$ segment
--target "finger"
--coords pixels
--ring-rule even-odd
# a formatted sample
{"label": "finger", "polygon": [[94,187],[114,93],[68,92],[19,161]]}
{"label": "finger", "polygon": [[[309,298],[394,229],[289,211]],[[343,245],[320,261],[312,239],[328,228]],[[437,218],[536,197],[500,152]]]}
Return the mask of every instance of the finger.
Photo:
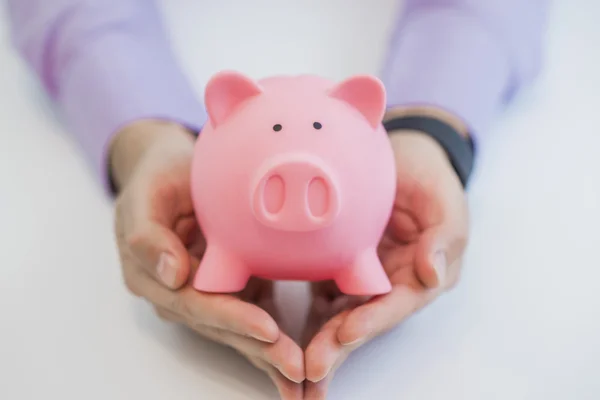
{"label": "finger", "polygon": [[312,339],[325,323],[332,319],[336,315],[346,310],[355,308],[369,300],[371,296],[356,296],[340,295],[332,300],[327,297],[321,296],[317,296],[313,298],[306,323],[301,342],[303,348],[306,348]]}
{"label": "finger", "polygon": [[351,351],[350,347],[346,347],[342,346],[337,337],[337,331],[350,311],[344,311],[333,318],[324,325],[321,330],[317,333],[308,346],[305,353],[306,379],[312,382],[319,382],[326,378],[345,358],[346,354]]}
{"label": "finger", "polygon": [[257,301],[255,304],[270,315],[276,322],[282,321],[281,314],[273,298],[266,298],[266,297]]}
{"label": "finger", "polygon": [[282,333],[276,343],[268,343],[262,342],[227,331],[221,331],[219,335],[224,343],[236,349],[248,357],[252,357],[259,358],[275,368],[290,381],[297,383],[303,382],[305,378],[304,355],[301,349],[291,338]]}
{"label": "finger", "polygon": [[139,221],[134,226],[132,230],[127,234],[126,241],[128,249],[138,261],[140,266],[152,277],[166,287],[173,289],[179,289],[187,280],[189,275],[190,265],[190,259],[186,249],[181,241],[173,231],[152,221]]}
{"label": "finger", "polygon": [[326,400],[330,383],[333,379],[333,373],[329,373],[327,377],[318,382],[305,381],[304,386],[304,398],[308,400]]}
{"label": "finger", "polygon": [[390,226],[394,235],[396,235],[401,242],[410,242],[414,240],[420,231],[430,226],[437,224],[442,220],[444,213],[443,207],[438,200],[437,190],[440,184],[433,180],[415,176],[407,172],[401,172],[406,169],[405,166],[399,166],[398,175],[397,191]]}
{"label": "finger", "polygon": [[188,282],[192,282],[195,274],[206,249],[206,241],[200,230],[196,218],[193,214],[188,216],[182,216],[175,225],[174,231],[181,241],[187,250],[190,259],[189,263]]}
{"label": "finger", "polygon": [[344,326],[348,316],[352,314],[354,310],[344,310],[328,321],[316,335],[309,345],[306,351],[305,360],[307,381],[305,384],[305,398],[312,399],[325,399],[328,391],[329,385],[339,367],[355,349],[362,345],[363,341],[357,341],[343,345],[338,338],[338,331]]}
{"label": "finger", "polygon": [[176,222],[173,230],[182,242],[185,247],[189,249],[193,246],[200,244],[206,245],[205,244],[201,234],[196,218],[194,214],[191,215],[181,216]]}
{"label": "finger", "polygon": [[180,287],[187,281],[189,273],[189,257],[184,241],[190,240],[193,231],[191,202],[187,185],[173,184],[166,175],[158,185],[154,180],[143,179],[138,181],[120,196],[117,203],[117,219],[121,221],[122,232],[120,248],[130,253],[149,274],[164,285],[172,289],[176,289]]}
{"label": "finger", "polygon": [[[205,326],[196,326],[191,328],[201,335],[222,344],[230,347],[234,349],[258,366],[256,363],[257,359],[261,361],[261,365],[276,369],[279,373],[291,382],[300,383],[304,380],[305,375],[303,354],[299,347],[294,343],[292,339],[284,335],[275,343],[271,344],[258,341],[255,339],[239,335],[235,333]],[[260,368],[266,371],[269,368]]]}
{"label": "finger", "polygon": [[257,368],[267,373],[274,383],[283,399],[302,399],[303,389],[301,383],[297,383],[285,377],[283,373],[272,364],[265,359],[256,348],[265,344],[252,339],[241,337],[236,338],[234,333],[229,332],[203,326],[191,328],[202,336],[221,344],[233,348],[246,358]]}
{"label": "finger", "polygon": [[400,244],[410,243],[416,240],[419,236],[421,229],[415,216],[410,210],[402,209],[398,206],[396,206],[390,218],[388,229],[391,234],[389,236],[395,239]]}
{"label": "finger", "polygon": [[302,348],[306,349],[316,335],[323,326],[332,317],[329,317],[330,313],[330,303],[324,298],[319,296],[314,298],[311,305],[301,339],[301,344]]}
{"label": "finger", "polygon": [[275,301],[274,290],[274,281],[262,279],[254,277],[251,277],[243,291],[237,294],[239,298],[250,303],[254,304],[264,310],[279,324],[282,322],[282,317],[279,309]]}
{"label": "finger", "polygon": [[275,342],[279,337],[279,329],[275,321],[267,312],[256,306],[229,295],[205,293],[199,292],[188,286],[176,292],[166,289],[144,273],[140,272],[135,276],[137,292],[155,304],[185,318],[191,322],[234,332],[243,335],[250,336],[258,340],[266,342]]}
{"label": "finger", "polygon": [[396,285],[391,292],[353,310],[348,315],[339,328],[336,337],[340,345],[353,347],[353,348],[387,331],[395,326],[421,308],[430,301],[438,294],[434,291],[424,291],[417,288],[404,285]]}
{"label": "finger", "polygon": [[183,319],[178,315],[165,308],[157,306],[155,306],[155,311],[158,316],[162,319],[166,321],[175,322],[183,322]]}
{"label": "finger", "polygon": [[[186,282],[189,274],[189,257],[185,247],[180,238],[171,228],[176,228],[183,233],[187,229],[185,223],[181,224],[173,213],[172,207],[165,207],[163,203],[170,203],[168,194],[159,194],[155,196],[147,193],[147,189],[143,186],[123,195],[117,202],[116,215],[117,239],[121,253],[127,255],[127,259],[137,261],[137,265],[142,267],[146,272],[156,280],[167,287],[174,289],[178,288]],[[130,265],[124,265],[124,269],[132,268]]]}
{"label": "finger", "polygon": [[415,274],[422,284],[428,289],[432,289],[443,285],[446,277],[447,267],[447,254],[446,235],[441,234],[441,229],[437,228],[433,228],[425,232],[422,236],[419,244],[417,247],[415,255]]}
{"label": "finger", "polygon": [[466,228],[464,223],[450,221],[440,226],[428,229],[422,236],[417,247],[415,255],[415,272],[418,278],[427,289],[434,289],[440,287],[445,287],[450,282],[448,274],[456,272],[448,270],[450,266],[456,267],[460,265],[457,261],[460,259],[466,246]]}
{"label": "finger", "polygon": [[250,360],[256,367],[266,372],[273,382],[277,389],[282,400],[302,400],[304,396],[303,384],[292,382],[280,373],[277,369],[265,362],[265,361],[255,357],[251,357]]}
{"label": "finger", "polygon": [[301,400],[304,398],[303,387],[302,383],[296,383],[289,380],[284,377],[280,372],[273,368],[270,368],[267,372],[277,388],[279,393],[282,400]]}

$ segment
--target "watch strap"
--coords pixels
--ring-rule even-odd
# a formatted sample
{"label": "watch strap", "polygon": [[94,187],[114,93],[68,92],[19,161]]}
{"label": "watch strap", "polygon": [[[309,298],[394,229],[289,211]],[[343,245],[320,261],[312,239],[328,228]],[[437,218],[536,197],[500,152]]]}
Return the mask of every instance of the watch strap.
{"label": "watch strap", "polygon": [[406,130],[422,132],[437,141],[445,151],[464,188],[467,186],[474,165],[475,147],[470,135],[465,137],[449,124],[434,117],[420,116],[406,116],[393,118],[384,122],[383,125],[388,133],[394,133]]}

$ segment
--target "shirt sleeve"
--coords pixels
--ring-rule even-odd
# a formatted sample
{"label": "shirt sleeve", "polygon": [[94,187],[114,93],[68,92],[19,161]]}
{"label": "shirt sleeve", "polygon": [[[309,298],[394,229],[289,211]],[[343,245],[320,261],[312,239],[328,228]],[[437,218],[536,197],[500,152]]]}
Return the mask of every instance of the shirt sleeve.
{"label": "shirt sleeve", "polygon": [[388,91],[388,106],[423,105],[433,105],[457,115],[469,128],[475,140],[482,136],[495,113],[508,103],[516,92],[536,76],[542,63],[542,44],[550,0],[407,0],[394,30],[383,75],[383,79]]}
{"label": "shirt sleeve", "polygon": [[153,0],[8,0],[12,38],[17,49],[39,77],[44,87],[57,105],[68,126],[87,155],[100,179],[108,190],[110,184],[107,163],[107,147],[113,134],[126,124],[140,118],[158,118],[178,122],[197,131],[205,120],[204,108],[177,63],[162,26],[158,8]]}

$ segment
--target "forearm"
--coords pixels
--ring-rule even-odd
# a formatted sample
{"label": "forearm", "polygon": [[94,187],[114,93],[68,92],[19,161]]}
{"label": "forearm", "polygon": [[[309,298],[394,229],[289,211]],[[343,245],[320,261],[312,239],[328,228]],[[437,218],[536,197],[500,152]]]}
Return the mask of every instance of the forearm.
{"label": "forearm", "polygon": [[143,119],[162,119],[177,122],[194,130],[198,129],[204,121],[204,110],[176,62],[162,27],[154,2],[150,0],[9,0],[13,38],[16,46],[38,75],[48,93],[57,104],[69,127],[88,156],[103,183],[108,184],[108,151],[114,134],[131,122]]}
{"label": "forearm", "polygon": [[542,43],[549,0],[445,0],[407,0],[400,19],[395,28],[384,73],[384,79],[388,92],[388,117],[411,108],[425,108],[441,114],[461,131],[468,131],[479,139],[486,130],[494,114],[502,108],[522,86],[530,82],[536,75],[540,67],[542,54]]}

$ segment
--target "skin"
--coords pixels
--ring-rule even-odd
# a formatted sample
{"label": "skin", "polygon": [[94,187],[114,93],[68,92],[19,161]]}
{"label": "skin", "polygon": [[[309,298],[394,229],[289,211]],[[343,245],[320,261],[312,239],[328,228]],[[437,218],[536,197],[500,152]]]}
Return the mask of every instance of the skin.
{"label": "skin", "polygon": [[[393,287],[391,293],[373,298],[355,297],[343,295],[332,282],[323,282],[312,285],[312,303],[304,337],[306,373],[305,398],[312,400],[324,400],[336,370],[353,351],[374,338],[388,331],[450,289],[457,283],[468,236],[468,210],[464,190],[443,149],[432,139],[418,132],[405,131],[392,133],[391,140],[395,155],[398,174],[397,191],[393,212],[386,231],[378,249],[379,256]],[[451,124],[462,134],[466,136],[466,128],[458,119],[441,110],[422,108],[391,111],[387,117],[412,114],[436,116]]]}
{"label": "skin", "polygon": [[[393,285],[392,293],[374,298],[354,297],[342,295],[331,281],[311,285],[312,303],[301,348],[279,328],[277,310],[273,301],[273,287],[271,282],[253,278],[243,292],[232,295],[204,294],[191,288],[191,280],[205,248],[204,240],[195,220],[189,188],[189,172],[194,142],[193,135],[177,124],[151,120],[132,123],[116,135],[110,147],[111,174],[118,193],[116,204],[115,229],[125,284],[132,293],[148,301],[163,319],[184,325],[209,339],[235,349],[271,377],[283,400],[299,399],[324,400],[336,370],[351,352],[378,335],[388,331],[455,285],[459,277],[462,257],[468,238],[468,211],[464,191],[442,148],[434,141],[421,133],[407,131],[393,133],[391,137],[398,174],[397,194],[393,214],[378,250],[385,269]],[[422,107],[391,110],[386,117],[415,114],[435,116],[444,120],[466,135],[466,128],[461,121],[443,110]]]}
{"label": "skin", "polygon": [[116,136],[111,146],[111,172],[119,194],[116,201],[115,230],[125,284],[132,293],[148,301],[154,308],[158,316],[166,320],[181,324],[209,339],[233,348],[243,355],[254,365],[269,375],[284,400],[303,399],[303,382],[305,378],[304,356],[300,347],[277,327],[277,312],[273,300],[273,287],[271,282],[252,279],[243,292],[232,295],[206,294],[195,291],[191,286],[191,280],[205,248],[205,243],[195,221],[189,188],[189,173],[193,147],[193,137],[184,129],[176,125],[157,121],[141,121],[127,127]]}

